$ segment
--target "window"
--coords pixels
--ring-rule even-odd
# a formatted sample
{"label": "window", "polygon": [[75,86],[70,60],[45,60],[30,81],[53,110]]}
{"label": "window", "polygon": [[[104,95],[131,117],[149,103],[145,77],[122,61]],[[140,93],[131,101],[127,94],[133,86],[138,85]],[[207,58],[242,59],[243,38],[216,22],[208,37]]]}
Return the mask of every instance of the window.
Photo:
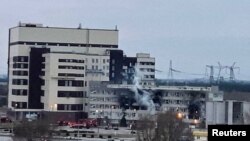
{"label": "window", "polygon": [[98,70],[98,66],[96,66],[95,69]]}
{"label": "window", "polygon": [[66,62],[66,59],[59,59],[59,62]]}
{"label": "window", "polygon": [[106,62],[104,58],[103,61],[104,64]]}
{"label": "window", "polygon": [[84,74],[80,74],[66,73],[58,73],[58,76],[73,77],[84,77]]}
{"label": "window", "polygon": [[16,109],[23,109],[27,108],[27,102],[18,102],[12,101],[11,104],[12,107]]}
{"label": "window", "polygon": [[115,64],[115,60],[113,58],[112,60],[112,64]]}
{"label": "window", "polygon": [[86,97],[86,92],[82,91],[58,91],[57,97],[66,97],[71,98],[69,97],[74,98],[82,98]]}
{"label": "window", "polygon": [[26,79],[13,79],[12,82],[13,85],[27,85],[28,84],[28,80]]}
{"label": "window", "polygon": [[44,69],[45,68],[45,64],[42,64],[41,68]]}
{"label": "window", "polygon": [[20,68],[25,69],[23,68],[28,68],[28,64],[24,63],[14,63],[13,66],[13,68]]}
{"label": "window", "polygon": [[25,96],[27,95],[27,90],[23,89],[12,89],[12,95],[16,95]]}
{"label": "window", "polygon": [[13,62],[28,62],[28,56],[14,56],[13,58]]}
{"label": "window", "polygon": [[95,59],[93,57],[92,59],[92,63],[95,63]]}
{"label": "window", "polygon": [[65,86],[80,87],[84,87],[84,81],[76,80],[58,80],[58,86]]}
{"label": "window", "polygon": [[49,46],[57,46],[59,44],[55,43],[48,43]]}
{"label": "window", "polygon": [[45,62],[45,57],[42,57],[42,62]]}
{"label": "window", "polygon": [[41,71],[41,76],[45,76],[45,71]]}
{"label": "window", "polygon": [[13,71],[13,75],[20,76],[28,76],[28,71]]}
{"label": "window", "polygon": [[98,59],[96,59],[96,63],[98,63]]}
{"label": "window", "polygon": [[80,70],[84,70],[84,66],[66,66],[60,65],[59,64],[58,69],[73,69]]}
{"label": "window", "polygon": [[57,109],[58,110],[83,110],[83,104],[58,104]]}
{"label": "window", "polygon": [[65,62],[78,63],[84,63],[84,60],[80,60],[72,59],[60,59],[57,61],[61,62]]}

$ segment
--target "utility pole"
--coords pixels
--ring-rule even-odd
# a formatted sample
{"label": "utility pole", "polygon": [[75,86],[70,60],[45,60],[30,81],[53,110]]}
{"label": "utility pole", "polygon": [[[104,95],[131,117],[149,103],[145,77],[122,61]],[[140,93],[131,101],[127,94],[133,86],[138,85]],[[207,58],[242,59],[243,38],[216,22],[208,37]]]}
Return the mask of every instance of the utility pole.
{"label": "utility pole", "polygon": [[235,67],[236,62],[235,62],[231,65],[233,66],[226,66],[226,68],[230,70],[230,78],[229,76],[230,81],[234,81],[235,79],[234,69],[235,70],[237,69],[240,70],[240,67]]}
{"label": "utility pole", "polygon": [[218,71],[217,82],[220,82],[221,78],[221,71],[226,68],[226,66],[222,66],[220,62],[218,62],[218,66],[216,66],[214,67],[218,69]]}
{"label": "utility pole", "polygon": [[210,69],[210,73],[209,78],[210,82],[213,82],[214,80],[214,66],[212,65],[205,65],[207,66],[205,67]]}
{"label": "utility pole", "polygon": [[170,60],[169,68],[168,77],[171,81],[173,78],[173,71],[172,64],[172,60]]}

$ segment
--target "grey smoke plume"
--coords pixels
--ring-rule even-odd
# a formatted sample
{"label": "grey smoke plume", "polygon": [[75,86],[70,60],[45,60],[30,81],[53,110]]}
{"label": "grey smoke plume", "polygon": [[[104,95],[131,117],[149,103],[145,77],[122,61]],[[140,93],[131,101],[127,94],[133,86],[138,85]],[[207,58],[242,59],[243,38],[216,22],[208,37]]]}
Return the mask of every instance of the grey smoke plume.
{"label": "grey smoke plume", "polygon": [[134,78],[133,83],[134,81],[134,85],[132,89],[132,90],[135,94],[135,100],[141,105],[146,106],[150,114],[155,114],[155,105],[151,97],[152,94],[147,91],[143,90],[140,84],[142,75],[141,74],[138,68],[135,67],[135,71]]}

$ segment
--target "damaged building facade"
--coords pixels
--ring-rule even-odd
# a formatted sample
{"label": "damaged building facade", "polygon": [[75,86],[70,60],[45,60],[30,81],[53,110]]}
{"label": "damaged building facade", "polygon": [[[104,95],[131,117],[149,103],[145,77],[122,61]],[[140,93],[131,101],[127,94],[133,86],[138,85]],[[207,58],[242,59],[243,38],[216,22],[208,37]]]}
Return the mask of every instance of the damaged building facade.
{"label": "damaged building facade", "polygon": [[125,56],[124,52],[118,48],[118,29],[104,29],[72,28],[50,27],[41,24],[19,23],[19,25],[9,29],[8,69],[8,107],[15,111],[16,118],[20,119],[31,113],[47,112],[56,114],[59,117],[65,117],[71,119],[88,118],[89,106],[89,95],[91,95],[89,84],[91,82],[106,82],[114,84],[120,84],[124,83],[129,84],[133,84],[134,65],[139,64],[138,68],[144,69],[143,80],[143,85],[154,85],[154,72],[155,60],[147,54],[140,53],[135,57],[129,57]]}
{"label": "damaged building facade", "polygon": [[128,122],[132,122],[142,116],[151,112],[154,114],[169,110],[181,112],[188,119],[199,119],[204,118],[206,113],[205,101],[223,101],[223,93],[214,87],[163,86],[157,86],[155,83],[155,58],[146,53],[137,53],[135,57],[128,57],[122,50],[118,48],[118,35],[119,31],[116,29],[104,29],[72,28],[48,27],[41,24],[33,24],[21,23],[17,26],[9,29],[8,75],[8,107],[14,111],[17,119],[25,118],[29,114],[35,114],[42,116],[43,113],[52,114],[59,118],[56,120],[77,120],[83,118],[103,118],[108,119],[113,123],[118,123],[121,118],[125,116]]}

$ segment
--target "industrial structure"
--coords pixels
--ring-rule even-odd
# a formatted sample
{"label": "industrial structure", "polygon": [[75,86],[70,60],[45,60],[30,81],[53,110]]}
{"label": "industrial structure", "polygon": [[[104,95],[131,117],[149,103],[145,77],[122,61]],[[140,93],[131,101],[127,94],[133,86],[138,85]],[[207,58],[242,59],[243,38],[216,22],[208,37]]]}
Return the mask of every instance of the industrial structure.
{"label": "industrial structure", "polygon": [[[41,24],[35,24],[19,23],[16,27],[10,28],[9,33],[8,74],[8,107],[15,111],[15,119],[22,119],[33,114],[40,116],[46,116],[46,114],[52,114],[59,120],[77,120],[85,118],[100,118],[107,123],[118,124],[121,119],[125,117],[128,122],[133,122],[146,114],[155,114],[169,110],[179,112],[183,118],[190,120],[194,119],[205,120],[208,116],[209,106],[205,103],[223,102],[223,97],[224,93],[215,86],[160,86],[156,84],[155,77],[156,70],[155,65],[155,58],[146,53],[137,53],[135,57],[130,57],[126,56],[123,50],[119,49],[118,36],[119,31],[116,29],[91,29],[79,27],[75,28],[48,27]],[[219,69],[219,72],[224,69],[230,69],[230,79],[235,80],[234,70],[239,68],[235,67],[235,63],[231,66],[222,66],[219,62],[219,66],[207,65],[206,67],[210,69],[210,80],[214,82],[214,69]],[[183,72],[172,68],[172,61],[170,61],[169,77],[173,80],[173,72],[181,73]]]}

